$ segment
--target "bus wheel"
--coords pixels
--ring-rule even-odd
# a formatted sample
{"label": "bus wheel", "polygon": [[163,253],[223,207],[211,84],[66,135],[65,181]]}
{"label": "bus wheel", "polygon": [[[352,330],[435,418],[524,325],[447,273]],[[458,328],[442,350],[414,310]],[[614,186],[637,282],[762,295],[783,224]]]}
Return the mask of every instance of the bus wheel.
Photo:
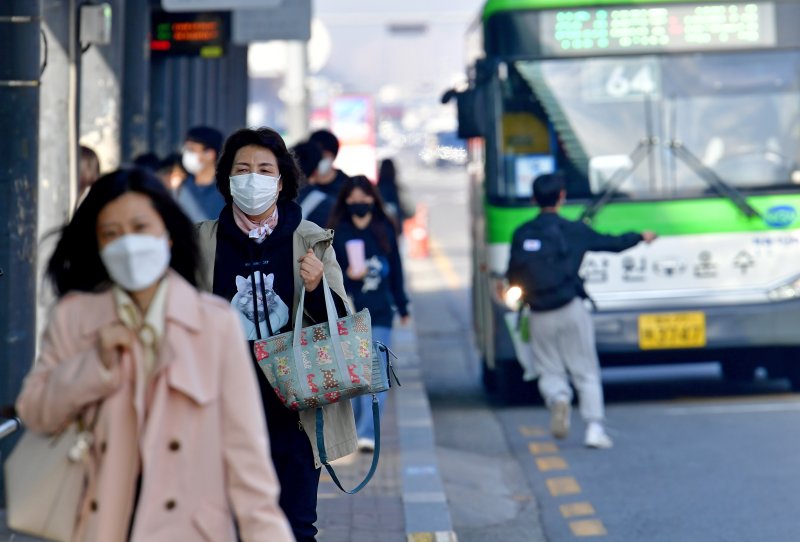
{"label": "bus wheel", "polygon": [[737,359],[729,359],[721,361],[721,366],[723,377],[727,380],[733,382],[748,382],[753,380],[755,376],[755,366],[753,363]]}

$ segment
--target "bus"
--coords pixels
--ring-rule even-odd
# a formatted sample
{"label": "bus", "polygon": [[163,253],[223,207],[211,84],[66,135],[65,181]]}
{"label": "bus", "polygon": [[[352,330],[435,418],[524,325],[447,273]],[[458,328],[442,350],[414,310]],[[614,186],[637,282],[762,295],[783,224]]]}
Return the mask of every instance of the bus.
{"label": "bus", "polygon": [[609,234],[653,229],[661,238],[620,254],[589,253],[581,269],[591,300],[601,366],[718,361],[726,378],[749,379],[759,366],[800,388],[800,36],[800,2],[785,0],[715,1],[691,2],[672,0],[488,0],[468,35],[468,87],[446,91],[443,102],[456,98],[460,136],[468,140],[472,250],[472,287],[474,326],[486,386],[506,400],[515,397],[522,377],[511,336],[513,300],[504,300],[504,279],[513,231],[534,216],[531,182],[537,175],[560,170],[567,179],[567,201],[561,214]]}

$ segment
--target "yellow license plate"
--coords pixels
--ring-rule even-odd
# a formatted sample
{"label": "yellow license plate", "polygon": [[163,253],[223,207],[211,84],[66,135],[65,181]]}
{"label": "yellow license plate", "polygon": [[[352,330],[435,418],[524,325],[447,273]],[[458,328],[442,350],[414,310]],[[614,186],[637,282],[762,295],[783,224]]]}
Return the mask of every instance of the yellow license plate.
{"label": "yellow license plate", "polygon": [[639,345],[641,349],[659,349],[704,347],[706,343],[706,331],[705,314],[701,312],[683,312],[676,313],[642,314],[638,319]]}

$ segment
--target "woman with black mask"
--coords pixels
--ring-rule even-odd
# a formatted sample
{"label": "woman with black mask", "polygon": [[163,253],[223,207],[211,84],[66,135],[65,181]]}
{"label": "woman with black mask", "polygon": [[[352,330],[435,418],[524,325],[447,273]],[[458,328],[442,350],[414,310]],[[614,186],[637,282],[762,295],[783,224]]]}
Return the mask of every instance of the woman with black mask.
{"label": "woman with black mask", "polygon": [[[371,317],[373,339],[390,346],[392,324],[395,312],[399,313],[403,326],[409,320],[408,301],[405,291],[402,266],[397,244],[395,224],[387,215],[378,190],[365,176],[356,176],[345,180],[332,212],[329,227],[335,228],[334,248],[340,267],[345,270],[345,289],[354,301],[356,310],[369,309]],[[374,433],[371,410],[371,395],[363,395],[352,400],[354,406],[359,449],[369,451],[374,449]],[[381,410],[385,400],[385,392],[378,395]]]}

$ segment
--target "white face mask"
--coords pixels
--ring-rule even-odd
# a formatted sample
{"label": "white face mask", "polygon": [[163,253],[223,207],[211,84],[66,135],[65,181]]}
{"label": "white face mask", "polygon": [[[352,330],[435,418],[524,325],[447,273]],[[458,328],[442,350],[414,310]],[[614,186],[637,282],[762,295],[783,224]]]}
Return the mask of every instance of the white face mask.
{"label": "white face mask", "polygon": [[151,286],[163,276],[169,266],[171,255],[168,234],[159,237],[141,234],[129,234],[122,236],[105,246],[100,252],[101,259],[111,279],[118,285],[126,291],[135,292],[143,290]]}
{"label": "white face mask", "polygon": [[184,168],[190,174],[195,175],[199,173],[203,168],[200,157],[199,153],[187,150],[182,152],[182,164]]}
{"label": "white face mask", "polygon": [[329,158],[323,158],[318,164],[317,169],[317,173],[322,176],[329,174],[332,169],[333,159]]}
{"label": "white face mask", "polygon": [[265,212],[277,201],[280,176],[276,177],[268,176],[255,173],[250,173],[230,177],[230,188],[233,201],[246,215],[257,216]]}

